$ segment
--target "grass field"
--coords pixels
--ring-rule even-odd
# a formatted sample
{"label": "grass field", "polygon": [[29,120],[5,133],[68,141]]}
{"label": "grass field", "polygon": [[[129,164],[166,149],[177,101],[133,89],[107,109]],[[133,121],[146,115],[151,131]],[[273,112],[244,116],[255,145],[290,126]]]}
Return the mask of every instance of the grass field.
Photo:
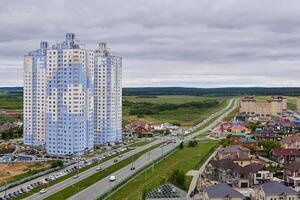
{"label": "grass field", "polygon": [[159,112],[158,114],[153,114],[145,115],[141,117],[134,116],[128,114],[128,108],[123,107],[123,118],[127,123],[131,121],[138,120],[142,120],[154,123],[164,123],[162,122],[178,123],[182,126],[191,126],[196,124],[206,118],[213,113],[221,109],[227,105],[229,98],[221,97],[208,97],[190,96],[172,95],[167,96],[158,96],[155,98],[142,98],[134,96],[125,96],[124,99],[125,100],[133,102],[146,102],[158,104],[168,103],[175,104],[180,104],[190,102],[195,102],[204,100],[209,99],[215,99],[219,101],[219,105],[213,108],[197,108],[193,109],[187,108],[178,108],[178,109]]}
{"label": "grass field", "polygon": [[66,199],[74,195],[80,191],[92,185],[116,171],[130,164],[131,162],[136,160],[141,156],[149,151],[150,151],[156,148],[162,144],[164,142],[162,142],[138,153],[129,158],[127,158],[109,167],[86,178],[76,183],[71,186],[59,191],[53,195],[49,196],[46,200],[51,200]]}
{"label": "grass field", "polygon": [[[111,200],[138,200],[142,198],[144,191],[147,191],[157,187],[164,181],[169,177],[173,170],[177,169],[181,170],[185,173],[192,169],[198,169],[205,161],[209,156],[213,149],[217,147],[218,142],[210,140],[202,140],[208,142],[199,144],[195,147],[185,147],[182,149],[177,150],[177,151],[155,166],[153,171],[153,168],[147,170],[132,181],[126,185],[109,198]],[[191,177],[186,177],[185,188],[187,189],[192,179]]]}
{"label": "grass field", "polygon": [[[288,104],[287,102],[288,109],[295,110],[296,110],[296,108],[297,104],[296,106],[297,97],[291,96],[287,96]],[[266,100],[270,98],[270,96],[256,96],[255,98],[258,100]]]}
{"label": "grass field", "polygon": [[128,147],[136,148],[137,147],[143,146],[151,142],[153,140],[140,140],[142,141],[138,141],[132,144],[128,145]]}
{"label": "grass field", "polygon": [[22,110],[23,108],[23,97],[21,96],[11,95],[1,94],[0,97],[0,109],[18,110]]}
{"label": "grass field", "polygon": [[134,102],[141,102],[158,103],[158,104],[165,103],[179,104],[183,103],[201,101],[207,99],[215,99],[222,100],[225,98],[221,97],[210,97],[196,96],[178,95],[163,95],[159,96],[155,96],[155,98],[151,98],[151,95],[148,99],[148,97],[130,96],[125,96],[124,95],[123,100],[126,100]]}

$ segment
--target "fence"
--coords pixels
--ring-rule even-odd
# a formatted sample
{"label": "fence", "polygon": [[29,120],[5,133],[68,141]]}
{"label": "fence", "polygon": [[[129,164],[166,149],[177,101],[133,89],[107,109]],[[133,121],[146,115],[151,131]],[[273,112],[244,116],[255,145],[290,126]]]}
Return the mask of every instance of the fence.
{"label": "fence", "polygon": [[38,172],[38,173],[31,176],[29,176],[20,180],[14,181],[16,182],[9,183],[0,187],[0,192],[2,192],[8,189],[19,185],[32,180],[39,177],[50,173],[61,169],[68,166],[72,164],[75,164],[73,163],[67,163],[69,164],[62,166],[64,167],[58,167],[49,169],[44,171]]}
{"label": "fence", "polygon": [[138,176],[155,165],[156,164],[163,160],[179,149],[179,145],[178,145],[173,149],[169,150],[167,153],[160,157],[154,160],[143,167],[139,169],[134,173],[129,176],[123,180],[119,182],[112,187],[108,190],[96,198],[98,200],[103,200],[107,199],[123,187],[129,182],[133,180],[136,176]]}

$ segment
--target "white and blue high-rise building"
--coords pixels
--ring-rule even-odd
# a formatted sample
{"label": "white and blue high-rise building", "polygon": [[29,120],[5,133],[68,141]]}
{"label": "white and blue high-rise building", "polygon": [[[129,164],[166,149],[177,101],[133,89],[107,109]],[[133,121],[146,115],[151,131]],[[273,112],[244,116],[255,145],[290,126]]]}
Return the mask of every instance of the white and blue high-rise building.
{"label": "white and blue high-rise building", "polygon": [[91,150],[93,147],[93,127],[94,105],[93,101],[94,71],[94,52],[80,48],[80,46],[75,40],[75,35],[71,33],[67,33],[65,42],[54,44],[51,49],[47,50],[47,81],[46,104],[46,145],[47,153],[52,154],[70,154],[80,155],[86,150]]}
{"label": "white and blue high-rise building", "polygon": [[95,85],[94,89],[95,93],[95,122],[94,120],[95,128],[95,137],[94,139],[95,145],[112,145],[119,141],[121,141],[122,137],[122,58],[114,55],[112,53],[106,46],[106,43],[100,43],[99,49],[95,51]]}
{"label": "white and blue high-rise building", "polygon": [[104,144],[105,145],[113,144],[122,139],[122,86],[121,82],[122,66],[122,62],[121,58],[113,55],[106,47],[106,43],[101,43],[99,50],[93,51],[84,49],[80,43],[76,41],[74,33],[67,33],[65,41],[59,42],[49,47],[47,42],[42,42],[39,49],[28,53],[24,58],[24,144],[29,145],[45,145],[48,154],[63,155],[81,155],[87,150],[92,150],[94,145]]}
{"label": "white and blue high-rise building", "polygon": [[24,70],[23,74],[24,88],[24,93],[23,104],[24,108],[23,115],[24,121],[23,125],[24,139],[24,144],[29,145],[43,145],[45,142],[45,115],[46,107],[45,100],[46,84],[45,80],[46,76],[46,68],[47,64],[46,59],[46,54],[48,46],[48,42],[40,42],[40,48],[30,52],[24,56],[24,64],[23,68]]}

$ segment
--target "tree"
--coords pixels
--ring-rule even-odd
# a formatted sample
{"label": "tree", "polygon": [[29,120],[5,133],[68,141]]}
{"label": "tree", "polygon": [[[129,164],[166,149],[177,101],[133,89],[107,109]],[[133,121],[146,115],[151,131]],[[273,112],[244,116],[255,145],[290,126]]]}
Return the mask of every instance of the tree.
{"label": "tree", "polygon": [[180,149],[183,149],[184,145],[182,141],[179,146]]}
{"label": "tree", "polygon": [[62,167],[63,165],[63,161],[61,160],[56,160],[51,163],[51,168]]}
{"label": "tree", "polygon": [[259,141],[258,143],[258,147],[262,147],[264,151],[264,155],[268,157],[270,157],[270,151],[273,149],[280,148],[281,146],[281,144],[277,141],[270,141],[267,140],[263,141]]}
{"label": "tree", "polygon": [[188,143],[188,147],[193,147],[197,146],[198,142],[195,140],[190,140]]}
{"label": "tree", "polygon": [[168,183],[169,182],[178,187],[184,189],[185,177],[185,173],[184,175],[183,171],[176,169],[170,174],[170,175],[168,179]]}

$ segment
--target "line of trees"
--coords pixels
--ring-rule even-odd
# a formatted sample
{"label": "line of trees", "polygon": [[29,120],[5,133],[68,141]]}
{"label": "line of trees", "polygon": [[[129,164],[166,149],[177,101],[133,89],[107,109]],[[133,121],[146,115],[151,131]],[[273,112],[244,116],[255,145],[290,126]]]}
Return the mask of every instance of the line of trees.
{"label": "line of trees", "polygon": [[175,110],[181,108],[211,108],[216,106],[220,103],[216,100],[206,100],[195,102],[190,102],[179,104],[171,104],[169,103],[157,104],[145,102],[133,102],[125,100],[122,105],[129,108],[129,115],[143,115],[156,114],[163,111],[168,111]]}

